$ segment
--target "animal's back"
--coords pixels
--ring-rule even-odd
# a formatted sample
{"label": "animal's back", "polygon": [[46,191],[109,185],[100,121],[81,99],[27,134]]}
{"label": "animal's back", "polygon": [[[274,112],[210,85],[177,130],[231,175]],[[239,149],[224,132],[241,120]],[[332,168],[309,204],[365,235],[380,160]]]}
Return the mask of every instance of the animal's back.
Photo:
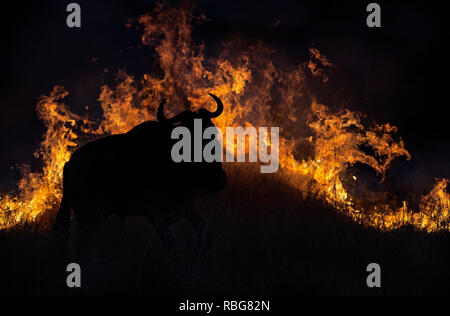
{"label": "animal's back", "polygon": [[74,199],[94,199],[99,198],[110,201],[120,200],[122,198],[130,200],[133,194],[137,196],[144,191],[150,192],[162,187],[157,180],[162,176],[166,164],[162,153],[165,141],[161,139],[161,132],[157,123],[152,122],[142,124],[125,134],[113,135],[89,143],[76,150],[64,169],[64,190],[74,196]]}

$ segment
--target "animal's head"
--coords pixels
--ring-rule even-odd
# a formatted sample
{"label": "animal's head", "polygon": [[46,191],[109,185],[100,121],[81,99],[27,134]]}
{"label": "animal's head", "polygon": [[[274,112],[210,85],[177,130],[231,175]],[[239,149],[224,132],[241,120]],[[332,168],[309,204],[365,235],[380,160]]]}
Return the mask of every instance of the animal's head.
{"label": "animal's head", "polygon": [[[187,181],[194,190],[199,190],[205,192],[209,192],[219,190],[225,185],[226,179],[221,162],[208,162],[204,161],[202,156],[201,162],[196,161],[195,153],[200,148],[196,147],[201,142],[201,151],[203,154],[203,147],[212,140],[203,140],[203,134],[206,128],[215,127],[212,121],[213,118],[216,118],[222,114],[224,107],[222,102],[217,96],[210,94],[217,105],[216,111],[212,112],[202,108],[197,111],[184,111],[171,118],[165,118],[164,111],[165,100],[162,101],[157,112],[157,120],[170,134],[176,128],[183,127],[190,131],[190,162],[175,162],[172,164],[174,172],[182,178],[181,182]],[[171,149],[178,140],[170,140]],[[198,129],[201,125],[201,130]]]}

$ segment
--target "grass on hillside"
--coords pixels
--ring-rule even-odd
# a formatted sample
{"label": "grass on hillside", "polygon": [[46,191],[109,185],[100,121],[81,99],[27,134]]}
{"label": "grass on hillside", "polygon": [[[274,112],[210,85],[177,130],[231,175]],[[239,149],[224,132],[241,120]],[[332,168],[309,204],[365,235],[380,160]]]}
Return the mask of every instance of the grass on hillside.
{"label": "grass on hillside", "polygon": [[[66,257],[56,234],[39,229],[41,224],[27,225],[0,232],[0,295],[60,295],[134,294],[143,295],[321,295],[325,294],[354,295],[443,294],[449,294],[450,233],[427,234],[407,228],[390,232],[382,232],[356,224],[319,202],[302,200],[299,193],[274,175],[261,175],[257,169],[228,166],[228,185],[220,192],[198,200],[197,209],[208,223],[213,235],[205,255],[195,264],[194,239],[193,231],[186,222],[182,221],[173,226],[172,230],[180,244],[176,257],[169,256],[161,244],[152,226],[144,218],[129,218],[123,221],[113,215],[101,228],[87,253],[81,257]],[[66,288],[66,265],[70,262],[80,263],[82,272],[82,289]],[[373,262],[380,264],[382,271],[382,289],[370,289],[366,287],[367,265]],[[50,222],[54,219],[50,214],[46,220]]]}

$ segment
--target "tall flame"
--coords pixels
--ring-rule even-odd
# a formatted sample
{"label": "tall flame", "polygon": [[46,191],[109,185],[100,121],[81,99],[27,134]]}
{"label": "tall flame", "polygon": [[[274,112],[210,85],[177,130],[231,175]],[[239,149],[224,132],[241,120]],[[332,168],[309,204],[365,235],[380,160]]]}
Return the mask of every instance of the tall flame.
{"label": "tall flame", "polygon": [[[216,94],[226,105],[223,114],[215,120],[215,125],[223,129],[228,126],[279,126],[281,131],[280,140],[280,175],[299,190],[299,194],[312,196],[325,201],[360,223],[382,229],[394,229],[406,224],[430,232],[449,228],[449,195],[446,191],[448,180],[440,179],[430,193],[422,198],[419,211],[410,210],[405,201],[399,209],[388,200],[381,200],[366,207],[346,190],[341,178],[348,167],[359,163],[373,168],[383,179],[392,161],[400,156],[412,159],[402,140],[395,139],[397,128],[388,124],[364,127],[360,115],[347,109],[334,113],[326,106],[315,101],[307,90],[305,82],[317,78],[325,84],[328,80],[326,69],[334,66],[315,48],[310,49],[311,58],[288,71],[276,64],[275,50],[261,43],[246,45],[240,42],[225,42],[218,58],[205,58],[203,45],[195,45],[192,41],[192,24],[206,21],[205,16],[195,17],[192,5],[185,4],[178,8],[171,8],[158,3],[153,11],[140,17],[137,22],[142,31],[142,42],[154,48],[164,74],[162,78],[150,72],[138,80],[120,70],[117,87],[103,86],[98,99],[103,110],[103,118],[98,122],[73,114],[62,101],[69,93],[57,85],[49,95],[42,97],[37,106],[37,110],[47,129],[36,155],[44,163],[41,171],[24,175],[14,193],[0,195],[0,228],[7,228],[23,222],[38,220],[39,216],[57,210],[61,197],[62,170],[75,148],[90,140],[107,135],[126,132],[141,122],[154,119],[157,105],[162,98],[170,100],[168,110],[175,114],[188,105],[194,110],[212,106],[208,93]],[[306,157],[300,158],[309,148],[312,153]],[[371,155],[361,147],[370,147]]]}

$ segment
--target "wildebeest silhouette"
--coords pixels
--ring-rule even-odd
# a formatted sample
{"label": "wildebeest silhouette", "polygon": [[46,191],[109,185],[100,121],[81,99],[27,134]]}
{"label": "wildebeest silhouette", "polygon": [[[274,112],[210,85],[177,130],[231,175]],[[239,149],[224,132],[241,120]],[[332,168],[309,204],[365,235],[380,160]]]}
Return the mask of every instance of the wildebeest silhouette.
{"label": "wildebeest silhouette", "polygon": [[194,209],[193,202],[197,196],[217,191],[225,186],[226,178],[221,162],[187,162],[175,163],[171,157],[171,149],[176,140],[171,140],[171,131],[178,126],[187,127],[194,136],[194,119],[201,119],[203,129],[214,126],[211,119],[219,116],[223,111],[223,104],[219,98],[210,94],[217,104],[215,113],[202,108],[198,112],[184,111],[169,119],[164,116],[164,99],[157,110],[157,121],[147,121],[135,127],[127,133],[109,136],[89,143],[76,150],[64,167],[63,180],[63,196],[56,222],[56,230],[67,232],[70,225],[72,211],[76,220],[78,249],[82,251],[86,249],[93,235],[105,219],[111,214],[116,214],[120,217],[133,216],[145,216],[155,228],[166,248],[173,251],[176,243],[168,227],[183,217],[192,225],[198,237],[198,254],[201,254],[205,237],[208,233],[205,222]]}

